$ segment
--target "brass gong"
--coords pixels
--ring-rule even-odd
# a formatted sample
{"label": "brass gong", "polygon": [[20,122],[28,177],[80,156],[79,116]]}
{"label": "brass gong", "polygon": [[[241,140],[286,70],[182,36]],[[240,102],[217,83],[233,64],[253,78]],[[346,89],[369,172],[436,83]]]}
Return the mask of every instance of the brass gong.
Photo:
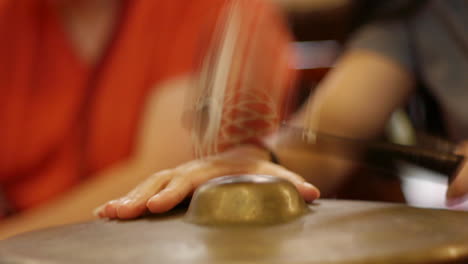
{"label": "brass gong", "polygon": [[247,176],[225,177],[213,180],[200,187],[194,195],[188,211],[181,210],[162,215],[147,217],[131,221],[109,221],[103,220],[59,227],[23,234],[0,242],[0,263],[13,264],[33,264],[66,263],[74,264],[129,263],[192,263],[196,264],[223,263],[286,263],[290,264],[323,263],[334,264],[347,263],[468,263],[468,213],[445,210],[418,209],[399,204],[334,200],[318,200],[312,204],[305,204],[290,183],[270,176],[248,175]]}

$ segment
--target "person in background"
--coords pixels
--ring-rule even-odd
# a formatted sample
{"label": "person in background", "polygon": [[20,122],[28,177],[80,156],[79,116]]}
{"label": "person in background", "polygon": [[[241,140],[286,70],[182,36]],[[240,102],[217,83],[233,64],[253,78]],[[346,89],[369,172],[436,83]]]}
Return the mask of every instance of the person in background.
{"label": "person in background", "polygon": [[[443,1],[434,0],[430,1],[390,1],[369,3],[374,5],[372,18],[354,33],[346,51],[334,68],[320,85],[307,106],[300,110],[291,122],[329,134],[362,139],[370,139],[381,133],[392,112],[403,104],[414,91],[417,82],[422,82],[436,98],[441,108],[450,139],[461,142],[468,137],[467,93],[468,75],[468,37],[466,30],[468,23],[468,4],[462,0]],[[287,174],[295,175],[292,181],[297,183],[301,174],[324,193],[334,189],[344,181],[352,167],[349,163],[321,155],[312,155],[306,158],[299,159],[292,150],[282,149],[273,150],[279,158],[282,167],[270,161],[268,152],[260,147],[240,145],[206,159],[195,160],[170,170],[159,172],[151,176],[127,195],[109,202],[98,208],[97,213],[100,217],[115,218],[135,218],[148,210],[154,213],[165,212],[173,207],[206,180],[220,176],[243,173],[264,173],[288,178]],[[468,166],[464,162],[447,192],[447,203],[452,204],[462,201],[468,192]],[[281,131],[275,136],[280,143],[294,140]],[[467,143],[460,143],[457,153],[468,155]],[[299,190],[307,201],[315,197],[300,187]]]}
{"label": "person in background", "polygon": [[[237,34],[244,37],[232,50],[233,58],[245,61],[256,57],[244,51],[255,49],[270,58],[263,64],[249,64],[249,70],[255,78],[236,78],[250,82],[238,86],[244,87],[255,84],[263,92],[267,91],[273,103],[280,100],[287,92],[293,74],[290,70],[289,36],[277,11],[267,3],[260,1],[203,0],[185,1],[163,0],[156,1],[136,0],[129,1],[119,0],[52,0],[24,1],[2,0],[0,6],[0,116],[0,239],[20,232],[53,225],[70,223],[92,218],[91,210],[107,200],[125,193],[150,172],[172,167],[193,158],[189,133],[181,127],[186,94],[196,87],[196,76],[201,71],[200,59],[214,49],[212,39],[223,34],[217,28],[229,10],[236,10],[244,19],[235,21]],[[257,126],[259,136],[272,129],[271,122]],[[242,137],[237,141],[254,142],[257,135]],[[277,73],[274,86],[266,74]],[[224,139],[237,132],[227,129]],[[225,142],[224,148],[228,149],[234,142]],[[315,188],[306,185],[307,190],[315,192]],[[244,67],[238,67],[237,73],[244,71]],[[161,177],[164,184],[170,179]],[[281,107],[279,102],[271,107]]]}

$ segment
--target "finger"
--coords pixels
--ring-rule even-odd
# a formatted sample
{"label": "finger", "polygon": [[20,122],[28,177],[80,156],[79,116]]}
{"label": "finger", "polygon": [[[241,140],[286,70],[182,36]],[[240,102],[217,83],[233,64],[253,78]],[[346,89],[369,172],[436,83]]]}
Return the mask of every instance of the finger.
{"label": "finger", "polygon": [[145,201],[147,201],[143,199],[139,199],[137,200],[127,200],[121,201],[117,207],[116,211],[117,213],[117,217],[120,219],[132,219],[140,216],[143,215],[146,210]]}
{"label": "finger", "polygon": [[215,159],[215,161],[211,160],[198,160],[185,164],[177,169],[178,177],[174,177],[170,183],[160,192],[149,200],[146,205],[149,210],[154,213],[163,213],[173,208],[192,192],[197,187],[209,179],[236,173],[232,173],[239,170],[238,166],[234,169],[222,159]]}
{"label": "finger", "polygon": [[449,187],[446,195],[447,199],[447,204],[450,205],[454,205],[459,204],[463,202],[468,199],[468,165],[466,161],[464,161],[462,166],[460,170],[457,174],[454,180],[450,185]]}
{"label": "finger", "polygon": [[95,210],[95,214],[102,218],[108,218],[112,219],[116,218],[125,219],[135,218],[143,214],[146,210],[146,204],[147,200],[161,189],[168,181],[171,176],[170,171],[162,171],[149,177],[149,178],[139,185],[126,195],[118,199],[106,203]]}
{"label": "finger", "polygon": [[167,183],[171,177],[172,173],[164,171],[151,176],[148,180],[141,184],[126,196],[120,199],[117,205],[117,209],[116,209],[118,218],[123,219],[130,219],[135,218],[141,215],[147,211],[146,205],[147,201],[154,195],[160,191]]}
{"label": "finger", "polygon": [[455,151],[454,149],[455,154],[461,155],[465,155],[468,154],[468,141],[464,141],[460,143],[459,143],[455,149]]}
{"label": "finger", "polygon": [[294,173],[280,166],[271,163],[267,163],[259,167],[258,173],[276,176],[289,181],[294,184],[301,196],[307,201],[312,201],[320,197],[320,191],[316,187],[309,183],[303,178],[297,174]]}
{"label": "finger", "polygon": [[[468,164],[465,158],[462,164],[461,168],[456,174],[454,179],[449,186],[446,196],[447,198],[447,205],[452,206],[463,203],[466,200],[468,200]],[[468,155],[468,141],[464,141],[459,144],[455,150],[455,153],[461,155]]]}
{"label": "finger", "polygon": [[146,204],[146,207],[153,213],[161,213],[166,212],[173,208],[178,204],[192,191],[193,187],[190,180],[187,180],[186,177],[179,177],[173,179],[165,188],[156,195],[150,198]]}
{"label": "finger", "polygon": [[109,219],[113,219],[117,218],[117,213],[116,206],[117,200],[115,200],[108,202],[104,207],[104,217],[111,218]]}
{"label": "finger", "polygon": [[294,184],[305,201],[310,202],[315,200],[319,198],[320,196],[320,191],[313,185],[309,183],[304,181],[305,182],[297,183],[292,182]]}
{"label": "finger", "polygon": [[104,218],[105,216],[104,209],[106,204],[104,204],[98,207],[93,210],[93,215],[100,218]]}

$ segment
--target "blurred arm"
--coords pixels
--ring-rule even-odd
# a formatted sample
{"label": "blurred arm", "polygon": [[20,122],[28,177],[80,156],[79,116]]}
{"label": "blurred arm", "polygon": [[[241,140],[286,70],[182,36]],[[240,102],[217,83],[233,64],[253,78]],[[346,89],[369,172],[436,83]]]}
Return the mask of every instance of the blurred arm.
{"label": "blurred arm", "polygon": [[121,162],[95,175],[91,175],[88,180],[62,196],[44,205],[27,211],[18,215],[0,221],[0,239],[30,230],[52,226],[72,223],[94,219],[93,210],[105,202],[125,194],[155,171],[161,170],[176,166],[192,158],[191,140],[188,131],[182,127],[180,121],[182,114],[182,109],[173,107],[173,105],[181,105],[184,101],[184,95],[193,84],[190,78],[180,78],[171,80],[153,89],[155,91],[148,101],[136,141],[135,153],[127,160]]}
{"label": "blurred arm", "polygon": [[[367,139],[377,136],[383,129],[392,112],[405,101],[412,89],[414,81],[410,72],[404,67],[390,58],[371,51],[352,49],[343,56],[335,67],[320,84],[315,95],[309,98],[309,102],[297,115],[293,121],[309,128],[330,134],[354,138]],[[352,167],[352,163],[318,153],[306,153],[292,149],[282,148],[276,150],[283,165],[305,177],[310,182],[317,186],[325,195],[334,191],[345,178],[348,172]],[[286,134],[279,134],[278,138],[280,145],[296,139],[289,138]]]}

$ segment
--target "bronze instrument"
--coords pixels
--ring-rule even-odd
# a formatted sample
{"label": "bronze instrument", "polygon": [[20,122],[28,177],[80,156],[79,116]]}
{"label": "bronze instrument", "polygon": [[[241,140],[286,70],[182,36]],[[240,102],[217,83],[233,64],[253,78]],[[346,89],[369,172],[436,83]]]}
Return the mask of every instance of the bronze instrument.
{"label": "bronze instrument", "polygon": [[311,204],[305,204],[298,194],[293,185],[288,182],[271,176],[259,175],[221,177],[208,182],[196,191],[186,214],[183,208],[163,215],[148,216],[134,221],[109,221],[103,220],[52,228],[20,235],[0,242],[0,263],[24,264],[29,263],[47,264],[52,263],[86,264],[99,263],[204,263],[286,263],[290,264],[319,263],[337,264],[360,263],[468,263],[468,212],[422,209],[399,204],[337,200],[318,200]]}

